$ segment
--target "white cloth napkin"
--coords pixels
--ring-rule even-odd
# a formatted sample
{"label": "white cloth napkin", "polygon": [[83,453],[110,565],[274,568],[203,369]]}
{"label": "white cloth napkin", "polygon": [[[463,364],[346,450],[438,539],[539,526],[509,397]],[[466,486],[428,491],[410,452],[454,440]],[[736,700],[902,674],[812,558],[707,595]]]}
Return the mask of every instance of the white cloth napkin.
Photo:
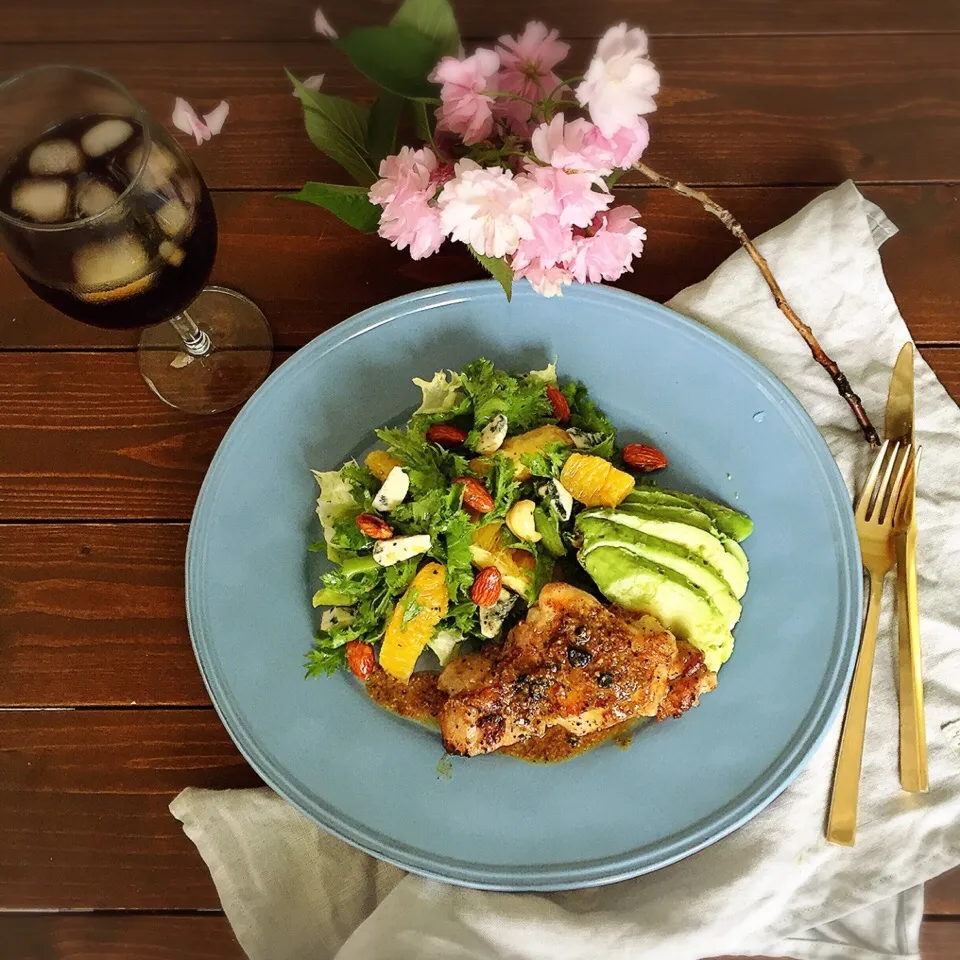
{"label": "white cloth napkin", "polygon": [[[917,358],[917,437],[924,449],[918,484],[919,594],[925,670],[930,791],[923,795],[903,793],[898,783],[893,578],[887,583],[864,756],[857,844],[852,849],[829,845],[822,836],[840,721],[793,786],[748,825],[704,851],[653,874],[607,887],[552,894],[505,894],[470,890],[429,881],[375,861],[315,827],[269,791],[184,791],[170,806],[210,868],[226,914],[250,960],[563,960],[691,960],[723,954],[776,955],[808,960],[910,960],[917,957],[923,882],[960,863],[960,602],[955,575],[960,565],[960,413],[925,362]],[[848,182],[822,196],[758,241],[787,295],[848,375],[875,424],[882,426],[889,377],[899,349],[910,336],[884,280],[877,248],[897,229]],[[773,370],[801,400],[825,437],[851,489],[865,475],[871,455],[829,379],[778,311],[752,262],[739,250],[708,279],[678,295],[670,305],[721,333]]]}

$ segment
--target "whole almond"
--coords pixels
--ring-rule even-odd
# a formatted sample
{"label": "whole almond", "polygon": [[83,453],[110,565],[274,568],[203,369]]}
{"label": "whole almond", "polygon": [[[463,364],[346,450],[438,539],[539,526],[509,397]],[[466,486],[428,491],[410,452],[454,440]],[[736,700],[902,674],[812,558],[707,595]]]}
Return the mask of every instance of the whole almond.
{"label": "whole almond", "polygon": [[465,442],[468,436],[467,432],[455,426],[448,424],[434,424],[426,431],[426,439],[430,442],[435,443],[445,448],[449,448],[461,445]]}
{"label": "whole almond", "polygon": [[466,477],[459,477],[455,482],[463,484],[463,504],[479,513],[484,514],[493,510],[495,505],[491,495],[480,481],[474,478]]}
{"label": "whole almond", "polygon": [[623,451],[623,459],[625,463],[635,470],[643,472],[648,472],[665,468],[668,464],[667,457],[659,450],[651,446],[640,444],[628,444]]}
{"label": "whole almond", "polygon": [[356,523],[361,532],[366,536],[372,539],[381,540],[386,540],[393,537],[393,530],[389,524],[381,518],[373,514],[364,513],[356,516]]}
{"label": "whole almond", "polygon": [[569,404],[567,399],[560,389],[553,385],[546,386],[546,393],[553,409],[554,415],[559,423],[565,423],[570,420],[571,412]]}
{"label": "whole almond", "polygon": [[365,681],[369,678],[375,668],[375,653],[373,647],[368,643],[354,640],[347,643],[345,649],[347,664],[352,673],[360,680]]}
{"label": "whole almond", "polygon": [[494,605],[500,596],[502,585],[502,575],[499,569],[493,565],[479,571],[476,576],[471,589],[471,598],[478,607],[490,607]]}

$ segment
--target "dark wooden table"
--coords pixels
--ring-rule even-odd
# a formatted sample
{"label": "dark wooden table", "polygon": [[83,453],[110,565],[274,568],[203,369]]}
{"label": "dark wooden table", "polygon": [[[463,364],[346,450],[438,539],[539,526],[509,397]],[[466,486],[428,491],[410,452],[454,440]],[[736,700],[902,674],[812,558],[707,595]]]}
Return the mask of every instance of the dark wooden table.
{"label": "dark wooden table", "polygon": [[[133,334],[104,332],[69,321],[33,297],[0,257],[0,813],[0,954],[13,960],[60,958],[240,958],[205,867],[166,806],[183,786],[240,787],[258,783],[217,721],[194,664],[184,616],[183,561],[187,524],[205,469],[231,418],[184,416],[156,401],[136,372]],[[852,176],[902,229],[882,251],[889,282],[923,353],[955,397],[960,397],[960,8],[956,0],[782,0],[596,0],[462,0],[457,6],[465,38],[491,38],[536,15],[561,28],[582,63],[602,29],[623,17],[648,28],[665,83],[648,156],[652,165],[680,179],[705,185],[755,233],[771,227],[828,187]],[[0,11],[0,69],[4,74],[44,62],[78,62],[114,72],[158,117],[168,118],[176,94],[207,108],[223,97],[232,105],[226,132],[194,155],[215,195],[221,233],[215,280],[244,291],[263,307],[275,331],[278,362],[319,333],[364,307],[412,290],[478,275],[469,258],[451,250],[417,265],[376,238],[356,236],[320,210],[274,199],[275,192],[337,173],[308,143],[282,68],[304,75],[325,72],[330,91],[352,93],[363,88],[338,55],[312,35],[312,0],[6,0]],[[626,186],[619,193],[642,210],[650,236],[645,256],[624,286],[659,300],[700,279],[735,248],[731,238],[695,205],[660,189]],[[928,885],[923,960],[960,957],[960,871]],[[393,2],[329,0],[325,11],[340,27],[386,20]]]}

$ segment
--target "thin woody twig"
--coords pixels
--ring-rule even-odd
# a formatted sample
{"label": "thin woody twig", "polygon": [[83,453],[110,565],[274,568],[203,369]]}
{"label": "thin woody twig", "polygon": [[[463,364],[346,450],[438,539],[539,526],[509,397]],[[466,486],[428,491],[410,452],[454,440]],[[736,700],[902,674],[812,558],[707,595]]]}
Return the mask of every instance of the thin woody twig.
{"label": "thin woody twig", "polygon": [[705,210],[715,216],[737,239],[758,268],[773,296],[776,305],[807,344],[813,357],[827,372],[833,381],[840,395],[849,405],[865,439],[872,446],[879,446],[879,437],[866,412],[859,397],[853,390],[846,376],[835,361],[824,351],[810,327],[803,322],[792,308],[774,277],[767,261],[759,251],[742,226],[731,213],[702,192],[677,181],[663,176],[643,163],[637,163],[634,168],[652,182],[699,202]]}

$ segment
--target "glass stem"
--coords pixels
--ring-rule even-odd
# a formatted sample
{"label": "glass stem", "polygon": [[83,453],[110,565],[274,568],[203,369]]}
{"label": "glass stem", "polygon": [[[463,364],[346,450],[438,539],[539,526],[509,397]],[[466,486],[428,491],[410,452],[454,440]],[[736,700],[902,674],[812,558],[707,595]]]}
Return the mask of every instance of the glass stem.
{"label": "glass stem", "polygon": [[182,313],[170,319],[170,322],[182,340],[186,351],[193,356],[203,357],[211,353],[212,345],[209,336],[203,331],[198,326],[185,310]]}

